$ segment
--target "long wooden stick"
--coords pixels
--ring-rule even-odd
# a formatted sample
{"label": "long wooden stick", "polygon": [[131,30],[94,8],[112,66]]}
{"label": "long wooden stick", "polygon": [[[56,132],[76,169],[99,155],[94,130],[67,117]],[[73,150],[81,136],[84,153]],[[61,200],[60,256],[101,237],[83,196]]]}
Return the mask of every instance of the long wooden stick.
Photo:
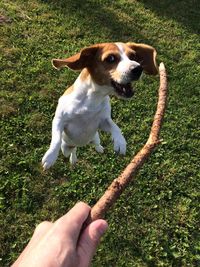
{"label": "long wooden stick", "polygon": [[95,220],[100,218],[104,218],[105,214],[116,201],[124,190],[128,185],[130,181],[134,179],[138,171],[150,155],[154,149],[160,142],[159,136],[164,115],[166,106],[167,98],[167,77],[165,67],[162,62],[159,67],[160,81],[160,85],[158,94],[158,98],[157,109],[154,118],[149,137],[146,143],[143,147],[135,156],[121,174],[113,181],[104,194],[92,208],[89,216],[86,222],[86,225]]}

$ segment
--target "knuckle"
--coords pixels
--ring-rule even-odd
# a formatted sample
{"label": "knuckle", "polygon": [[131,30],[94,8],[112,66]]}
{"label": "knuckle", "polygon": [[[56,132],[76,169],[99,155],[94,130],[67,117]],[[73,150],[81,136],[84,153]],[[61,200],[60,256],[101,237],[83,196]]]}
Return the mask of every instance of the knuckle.
{"label": "knuckle", "polygon": [[39,224],[37,226],[35,230],[35,233],[38,233],[46,231],[52,226],[52,223],[48,221],[44,221]]}

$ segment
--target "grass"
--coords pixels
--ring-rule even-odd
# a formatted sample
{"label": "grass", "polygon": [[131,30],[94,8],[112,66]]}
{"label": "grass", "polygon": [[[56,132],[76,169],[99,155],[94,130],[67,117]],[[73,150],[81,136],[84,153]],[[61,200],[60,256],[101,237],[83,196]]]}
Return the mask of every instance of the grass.
{"label": "grass", "polygon": [[123,131],[128,143],[128,151],[125,157],[115,156],[109,136],[101,134],[102,143],[106,147],[104,156],[96,154],[93,148],[87,147],[79,150],[79,164],[73,170],[61,155],[53,168],[47,173],[42,173],[40,161],[50,142],[51,123],[58,99],[67,86],[72,84],[78,74],[66,69],[59,72],[53,70],[50,61],[53,57],[61,57],[75,53],[83,47],[97,42],[128,41],[144,42],[153,45],[158,50],[158,61],[164,61],[169,74],[169,101],[162,132],[163,142],[150,158],[138,175],[107,216],[109,229],[103,240],[93,261],[92,266],[127,266],[198,266],[200,262],[199,213],[199,122],[200,114],[199,110],[200,32],[199,22],[200,10],[198,0],[186,1],[159,0],[140,1],[128,0],[109,1],[79,0],[60,1],[46,0],[16,1],[3,0],[0,4],[1,26],[1,71],[0,112],[1,142],[0,151],[1,155],[0,180],[1,233],[0,237],[1,247],[0,266],[9,266],[16,258],[31,236],[36,225],[43,220],[55,220],[73,206],[77,201],[82,200],[93,205],[113,179],[118,175],[144,143],[148,135],[157,99],[158,77],[154,78],[145,76],[137,85],[136,97],[130,101],[122,101],[112,98],[113,117]]}

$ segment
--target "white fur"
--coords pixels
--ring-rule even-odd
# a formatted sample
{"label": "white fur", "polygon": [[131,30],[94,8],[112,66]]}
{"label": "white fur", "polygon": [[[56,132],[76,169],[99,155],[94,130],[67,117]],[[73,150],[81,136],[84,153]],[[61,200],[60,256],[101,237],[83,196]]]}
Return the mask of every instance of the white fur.
{"label": "white fur", "polygon": [[121,59],[117,67],[116,72],[120,73],[118,80],[115,80],[119,83],[123,83],[121,84],[127,83],[131,81],[130,78],[129,74],[131,70],[135,68],[140,65],[139,63],[133,60],[130,60],[126,54],[124,49],[124,45],[120,43],[116,43],[117,47],[119,48]]}
{"label": "white fur", "polygon": [[45,170],[51,167],[55,162],[61,149],[63,154],[67,157],[70,156],[70,163],[74,165],[77,161],[76,152],[76,147],[82,146],[93,143],[97,152],[103,153],[103,148],[100,143],[98,132],[98,128],[111,133],[114,144],[114,150],[121,154],[126,154],[126,142],[118,126],[113,121],[111,118],[111,109],[109,97],[108,95],[113,93],[113,88],[110,86],[102,86],[98,85],[91,79],[90,74],[84,82],[79,74],[79,76],[74,84],[74,90],[69,94],[64,95],[60,97],[52,124],[52,140],[49,148],[43,157],[42,162],[43,167]]}

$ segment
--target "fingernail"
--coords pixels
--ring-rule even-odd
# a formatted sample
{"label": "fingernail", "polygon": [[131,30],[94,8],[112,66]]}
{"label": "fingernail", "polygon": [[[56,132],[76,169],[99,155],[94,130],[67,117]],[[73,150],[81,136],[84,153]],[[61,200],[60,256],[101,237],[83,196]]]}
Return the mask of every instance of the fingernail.
{"label": "fingernail", "polygon": [[102,223],[100,225],[98,230],[101,237],[104,233],[105,233],[108,227],[108,225],[106,221],[102,221]]}

